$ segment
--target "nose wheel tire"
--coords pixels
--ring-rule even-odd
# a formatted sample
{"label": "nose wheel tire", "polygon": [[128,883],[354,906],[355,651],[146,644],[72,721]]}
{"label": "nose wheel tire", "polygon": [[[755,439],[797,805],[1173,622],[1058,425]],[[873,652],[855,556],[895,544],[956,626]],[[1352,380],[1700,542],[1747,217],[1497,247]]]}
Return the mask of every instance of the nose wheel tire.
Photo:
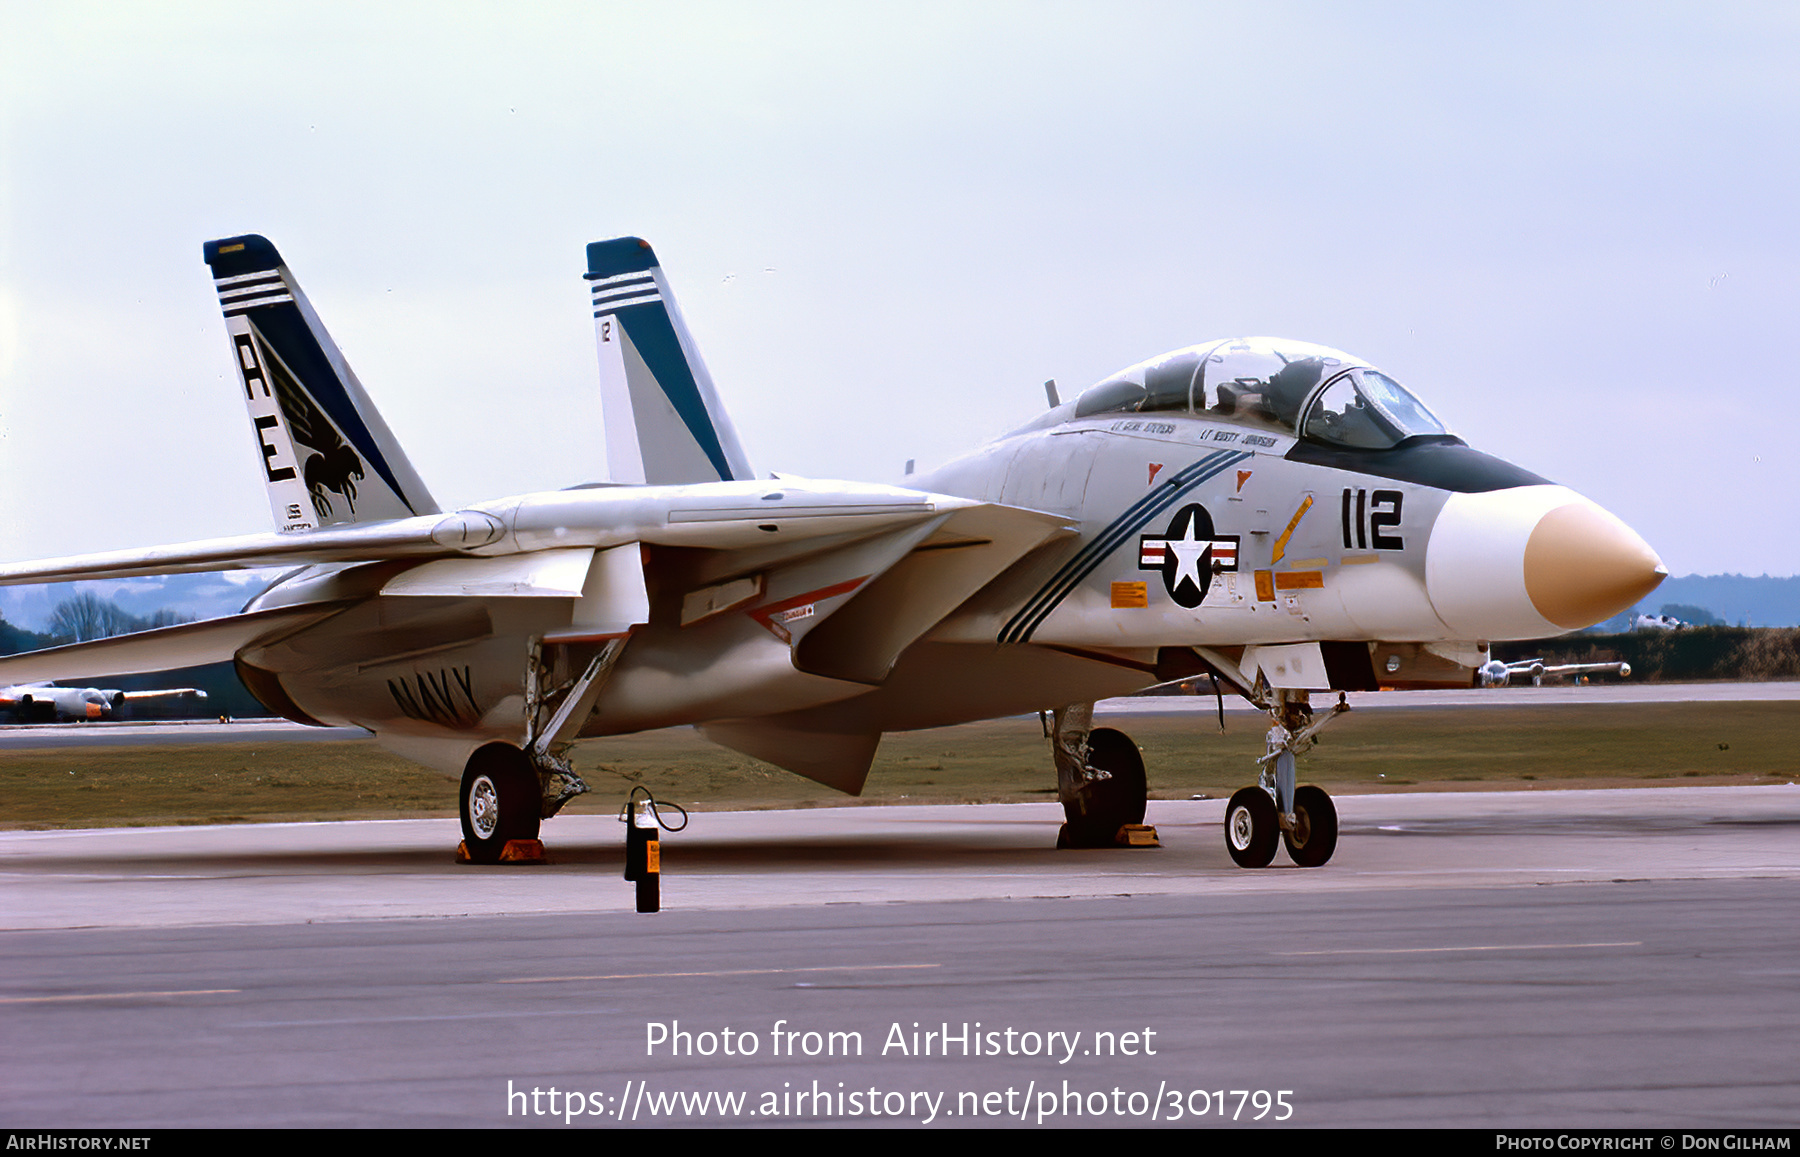
{"label": "nose wheel tire", "polygon": [[1338,832],[1338,822],[1335,807],[1326,791],[1315,786],[1307,785],[1296,788],[1294,797],[1295,815],[1295,832],[1282,833],[1289,856],[1298,866],[1311,867],[1324,865],[1334,853]]}
{"label": "nose wheel tire", "polygon": [[1253,868],[1266,867],[1273,859],[1279,839],[1279,824],[1275,804],[1261,787],[1246,787],[1235,793],[1228,804],[1225,825],[1225,838],[1231,857],[1240,867]]}
{"label": "nose wheel tire", "polygon": [[461,784],[460,809],[464,845],[472,863],[496,863],[508,840],[537,838],[541,816],[541,792],[537,773],[524,752],[510,745],[494,743],[477,750],[466,765]]}

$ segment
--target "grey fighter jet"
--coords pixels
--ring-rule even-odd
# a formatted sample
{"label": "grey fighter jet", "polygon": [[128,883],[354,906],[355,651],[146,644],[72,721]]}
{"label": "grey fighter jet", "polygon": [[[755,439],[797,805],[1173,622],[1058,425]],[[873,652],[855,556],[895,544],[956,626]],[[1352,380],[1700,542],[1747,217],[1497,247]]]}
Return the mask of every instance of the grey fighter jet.
{"label": "grey fighter jet", "polygon": [[1122,370],[1001,439],[899,485],[755,476],[648,243],[624,237],[587,248],[612,483],[439,509],[271,243],[250,235],[206,244],[275,527],[271,533],[0,566],[0,583],[22,583],[272,566],[292,568],[235,616],[0,659],[0,679],[85,678],[234,660],[244,682],[269,708],[297,722],[365,726],[395,752],[462,775],[460,809],[468,854],[492,861],[584,789],[565,756],[573,742],[690,723],[721,744],[856,795],[884,733],[1038,711],[1049,721],[1067,845],[1109,845],[1145,816],[1146,774],[1138,748],[1120,732],[1090,726],[1094,701],[1206,674],[1270,713],[1268,752],[1227,808],[1226,845],[1239,865],[1266,866],[1282,843],[1299,864],[1323,865],[1336,845],[1336,810],[1322,789],[1296,784],[1295,759],[1343,705],[1314,717],[1311,693],[1471,684],[1491,641],[1537,638],[1582,627],[1633,605],[1665,577],[1658,556],[1621,521],[1585,497],[1464,444],[1413,393],[1368,363],[1330,348],[1264,337],[1195,344]]}
{"label": "grey fighter jet", "polygon": [[1533,687],[1541,686],[1545,678],[1607,673],[1615,675],[1622,679],[1630,676],[1631,666],[1624,662],[1611,662],[1547,665],[1540,658],[1508,663],[1495,659],[1483,663],[1477,672],[1477,684],[1483,687],[1506,687],[1513,679],[1529,679]]}
{"label": "grey fighter jet", "polygon": [[201,700],[207,699],[206,691],[196,688],[176,688],[129,691],[88,687],[60,687],[50,683],[38,683],[0,687],[0,714],[25,723],[113,720],[126,718],[133,702],[154,699],[190,697]]}

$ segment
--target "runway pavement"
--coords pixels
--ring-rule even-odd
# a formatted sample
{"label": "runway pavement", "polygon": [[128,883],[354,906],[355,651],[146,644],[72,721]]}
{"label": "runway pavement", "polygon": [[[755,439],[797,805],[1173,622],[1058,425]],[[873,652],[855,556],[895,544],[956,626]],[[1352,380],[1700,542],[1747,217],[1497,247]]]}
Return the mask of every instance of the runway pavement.
{"label": "runway pavement", "polygon": [[[1058,852],[1053,846],[1061,812],[1057,804],[840,808],[695,814],[687,830],[663,838],[664,892],[671,909],[735,911],[776,907],[955,900],[1326,891],[1764,876],[1800,877],[1800,787],[1784,786],[1338,796],[1342,833],[1338,852],[1325,871],[1302,871],[1280,858],[1272,869],[1248,873],[1231,864],[1221,836],[1225,801],[1152,801],[1147,819],[1159,829],[1166,847],[1141,851]],[[631,910],[633,892],[621,881],[623,826],[608,816],[570,816],[548,821],[542,830],[552,863],[529,867],[456,865],[451,856],[461,833],[455,819],[0,833],[1,928],[152,927]]]}
{"label": "runway pavement", "polygon": [[373,734],[359,727],[312,727],[280,719],[259,719],[222,722],[199,720],[141,722],[111,721],[52,724],[0,725],[0,750],[77,747],[138,746],[157,743],[192,744],[253,741],[264,742],[326,742],[368,738]]}
{"label": "runway pavement", "polygon": [[471,868],[449,862],[457,825],[446,820],[0,834],[1,1118],[10,1126],[330,1125],[614,1127],[663,1123],[1098,1126],[1251,1124],[1366,1125],[1779,1128],[1800,1120],[1800,1079],[1790,1059],[1800,1026],[1800,787],[1786,786],[1343,797],[1340,852],[1322,869],[1237,870],[1222,846],[1222,802],[1151,803],[1161,850],[1056,852],[1054,804],[702,814],[664,842],[663,913],[633,913],[615,821],[574,816],[545,825],[551,865]]}

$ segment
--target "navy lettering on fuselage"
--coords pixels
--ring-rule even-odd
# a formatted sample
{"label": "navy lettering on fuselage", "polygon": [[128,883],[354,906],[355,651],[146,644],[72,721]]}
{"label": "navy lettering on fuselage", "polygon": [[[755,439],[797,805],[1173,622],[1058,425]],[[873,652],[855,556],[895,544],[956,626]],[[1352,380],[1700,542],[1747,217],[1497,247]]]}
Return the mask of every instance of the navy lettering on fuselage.
{"label": "navy lettering on fuselage", "polygon": [[397,706],[408,717],[453,728],[467,728],[479,721],[482,713],[472,694],[472,669],[466,665],[460,668],[446,668],[434,673],[417,671],[410,680],[405,677],[387,679],[387,686]]}

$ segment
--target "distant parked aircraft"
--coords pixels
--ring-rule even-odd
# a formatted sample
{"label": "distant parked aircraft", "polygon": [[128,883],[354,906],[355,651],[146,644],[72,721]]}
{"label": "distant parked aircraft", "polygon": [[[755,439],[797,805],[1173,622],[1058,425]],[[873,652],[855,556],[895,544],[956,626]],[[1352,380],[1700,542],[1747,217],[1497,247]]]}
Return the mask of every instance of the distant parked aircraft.
{"label": "distant parked aircraft", "polygon": [[1529,677],[1533,686],[1541,686],[1544,678],[1592,672],[1608,672],[1616,674],[1621,678],[1629,677],[1631,669],[1628,663],[1614,662],[1546,666],[1540,658],[1504,664],[1501,660],[1491,660],[1480,667],[1478,673],[1479,685],[1484,687],[1505,686],[1514,678]]}
{"label": "distant parked aircraft", "polygon": [[127,713],[131,702],[157,698],[188,696],[204,700],[207,694],[198,688],[182,688],[130,691],[111,689],[58,687],[48,682],[0,687],[0,713],[9,713],[21,722],[58,722],[123,718]]}

